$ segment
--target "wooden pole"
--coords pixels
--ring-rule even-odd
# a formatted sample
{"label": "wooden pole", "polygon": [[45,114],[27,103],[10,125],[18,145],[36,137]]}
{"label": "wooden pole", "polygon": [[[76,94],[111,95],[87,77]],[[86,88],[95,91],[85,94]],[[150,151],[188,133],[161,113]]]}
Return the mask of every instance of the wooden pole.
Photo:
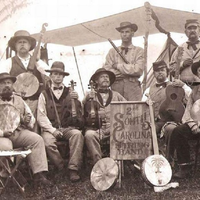
{"label": "wooden pole", "polygon": [[143,82],[143,92],[144,92],[146,88],[147,76],[147,66],[148,50],[148,41],[149,31],[149,27],[151,19],[151,8],[149,3],[147,2],[145,2],[144,7],[145,5],[146,17],[146,26],[145,24],[146,29],[144,39],[144,76],[142,84]]}

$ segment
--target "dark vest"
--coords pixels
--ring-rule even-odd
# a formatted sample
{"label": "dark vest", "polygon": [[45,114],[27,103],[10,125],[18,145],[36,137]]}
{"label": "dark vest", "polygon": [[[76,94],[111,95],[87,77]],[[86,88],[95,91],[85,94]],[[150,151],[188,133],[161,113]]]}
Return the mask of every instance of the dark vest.
{"label": "dark vest", "polygon": [[[64,90],[59,100],[58,100],[52,92],[53,96],[56,106],[61,123],[61,127],[63,128],[67,128],[68,127],[67,120],[70,116],[71,112],[70,114],[68,107],[70,101],[71,101],[69,93],[69,88],[65,87],[64,86]],[[44,98],[45,96],[46,104],[47,116],[50,121],[51,122],[53,127],[58,128],[59,128],[58,120],[57,119],[55,110],[51,95],[49,89],[49,88],[44,91],[43,92]]]}
{"label": "dark vest", "polygon": [[[13,76],[17,77],[19,74],[28,72],[28,70],[24,67],[22,62],[20,60],[18,56],[14,56],[13,58],[12,56],[12,66],[10,71],[10,75]],[[35,65],[33,72],[33,73],[37,78],[40,84],[38,91],[33,96],[28,99],[30,99],[35,100],[33,99],[38,99],[39,95],[44,88],[43,80],[41,75],[39,71],[37,69]]]}

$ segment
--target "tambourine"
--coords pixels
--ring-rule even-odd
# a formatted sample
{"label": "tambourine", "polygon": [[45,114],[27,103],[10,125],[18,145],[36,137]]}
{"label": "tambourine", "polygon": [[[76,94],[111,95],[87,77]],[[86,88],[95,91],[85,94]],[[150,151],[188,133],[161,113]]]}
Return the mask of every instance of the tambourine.
{"label": "tambourine", "polygon": [[166,158],[161,155],[152,155],[148,157],[143,161],[141,169],[142,175],[142,176],[147,184],[155,186],[162,186],[166,185],[170,182],[172,175],[172,170],[170,165]]}
{"label": "tambourine", "polygon": [[101,159],[93,166],[93,167],[90,178],[91,183],[94,188],[99,191],[103,191],[107,190],[116,183],[119,173],[119,168],[116,162],[111,158],[107,158],[109,157]]}
{"label": "tambourine", "polygon": [[18,109],[14,106],[10,104],[2,103],[4,104],[0,104],[0,130],[4,131],[3,132],[7,131],[11,131],[12,132],[19,126],[20,122],[20,113]]}
{"label": "tambourine", "polygon": [[25,72],[27,73],[22,73],[20,74],[16,77],[17,79],[15,83],[13,85],[15,92],[19,94],[23,97],[30,97],[34,95],[38,90],[40,85],[38,80],[36,76],[30,72]]}

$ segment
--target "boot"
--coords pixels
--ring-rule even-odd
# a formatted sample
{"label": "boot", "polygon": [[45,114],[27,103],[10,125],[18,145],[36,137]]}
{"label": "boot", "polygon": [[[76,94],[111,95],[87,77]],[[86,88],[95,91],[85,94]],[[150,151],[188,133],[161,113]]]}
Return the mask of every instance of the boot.
{"label": "boot", "polygon": [[43,174],[44,173],[40,172],[35,174],[34,174],[33,178],[34,182],[34,185],[37,187],[45,186],[46,187],[51,186],[49,187],[53,186],[52,182],[47,179]]}
{"label": "boot", "polygon": [[72,182],[76,182],[80,180],[80,177],[77,170],[69,170],[69,175],[71,183]]}
{"label": "boot", "polygon": [[179,171],[174,174],[173,177],[176,178],[183,179],[184,178],[188,178],[191,174],[191,170],[192,166],[188,164],[184,165],[179,165]]}

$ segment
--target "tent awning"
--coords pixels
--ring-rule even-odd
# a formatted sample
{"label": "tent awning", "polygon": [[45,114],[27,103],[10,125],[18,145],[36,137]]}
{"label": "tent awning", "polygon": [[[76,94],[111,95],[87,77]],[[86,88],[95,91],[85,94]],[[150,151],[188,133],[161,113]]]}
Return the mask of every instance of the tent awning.
{"label": "tent awning", "polygon": [[[135,36],[144,36],[146,29],[146,17],[145,6],[137,8],[127,11],[106,17],[75,25],[70,26],[57,29],[53,30],[46,31],[41,42],[46,43],[60,44],[68,46],[78,46],[88,44],[103,42],[107,40],[107,38],[111,38],[112,40],[116,40],[120,39],[120,35],[115,28],[119,26],[120,22],[125,21],[129,21],[138,25],[138,30],[135,34]],[[156,14],[160,22],[160,26],[169,32],[184,33],[184,24],[187,19],[196,19],[200,20],[200,14],[196,13],[177,10],[159,7],[151,6],[151,7]],[[160,33],[155,26],[155,22],[152,18],[149,28],[149,33],[151,34]],[[41,34],[37,33],[32,35],[34,37],[38,40]]]}

